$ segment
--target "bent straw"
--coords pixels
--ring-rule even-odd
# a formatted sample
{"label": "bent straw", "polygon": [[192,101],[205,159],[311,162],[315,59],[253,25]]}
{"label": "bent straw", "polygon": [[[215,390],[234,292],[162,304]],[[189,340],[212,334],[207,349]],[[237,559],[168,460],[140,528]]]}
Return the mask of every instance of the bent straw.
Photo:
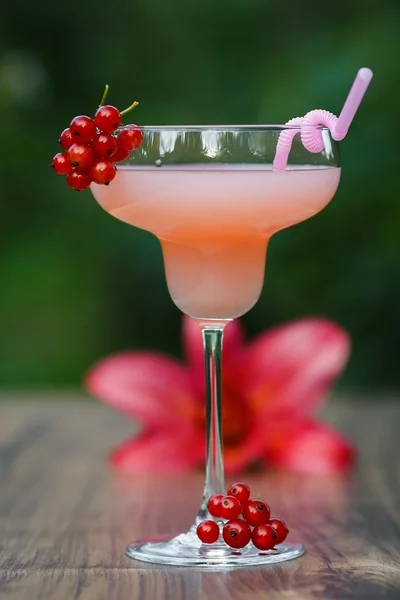
{"label": "bent straw", "polygon": [[[372,78],[373,74],[369,68],[361,68],[358,72],[338,119],[334,114],[319,110],[310,111],[305,117],[293,119],[286,124],[300,125],[303,145],[311,152],[319,152],[323,149],[322,136],[321,131],[317,129],[318,124],[329,128],[333,139],[337,141],[341,140],[346,136],[347,132]],[[293,139],[299,131],[295,130],[285,130],[280,133],[273,165],[274,170],[281,171],[286,168],[287,162]]]}

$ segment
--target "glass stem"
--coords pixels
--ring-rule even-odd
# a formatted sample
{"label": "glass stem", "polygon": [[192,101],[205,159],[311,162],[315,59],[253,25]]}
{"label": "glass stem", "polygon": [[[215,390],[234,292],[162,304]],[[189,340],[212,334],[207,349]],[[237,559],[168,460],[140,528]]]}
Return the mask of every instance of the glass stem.
{"label": "glass stem", "polygon": [[198,522],[208,517],[207,502],[211,495],[225,492],[223,454],[222,421],[222,347],[224,326],[208,326],[202,325],[202,331],[205,360],[206,392],[206,477],[203,498],[197,520]]}

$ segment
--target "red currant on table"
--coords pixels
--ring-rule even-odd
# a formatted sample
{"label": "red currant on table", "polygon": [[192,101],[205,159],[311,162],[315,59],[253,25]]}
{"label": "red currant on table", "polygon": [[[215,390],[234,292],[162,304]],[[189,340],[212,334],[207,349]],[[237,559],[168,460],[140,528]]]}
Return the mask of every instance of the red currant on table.
{"label": "red currant on table", "polygon": [[224,496],[219,502],[219,514],[222,518],[227,519],[236,519],[242,511],[242,507],[239,501],[236,497],[232,496]]}
{"label": "red currant on table", "polygon": [[68,157],[65,153],[58,153],[53,157],[52,164],[53,167],[58,174],[66,175],[72,170],[72,166]]}
{"label": "red currant on table", "polygon": [[67,182],[70,187],[77,191],[80,191],[88,188],[91,183],[91,179],[87,173],[86,173],[73,170],[68,173],[67,178]]}
{"label": "red currant on table", "polygon": [[65,128],[67,129],[64,129],[60,136],[59,141],[62,147],[67,152],[70,147],[75,141],[72,135],[70,128]]}
{"label": "red currant on table", "polygon": [[90,117],[81,115],[83,116],[78,116],[73,119],[70,124],[70,130],[73,138],[75,142],[87,143],[92,141],[96,134],[96,124]]}
{"label": "red currant on table", "polygon": [[97,127],[103,132],[110,133],[116,130],[121,125],[122,119],[121,114],[118,109],[113,106],[107,105],[100,107],[96,112],[94,120]]}
{"label": "red currant on table", "polygon": [[231,520],[226,523],[223,529],[223,538],[226,544],[233,548],[242,548],[246,546],[249,542],[251,538],[251,531],[249,526],[244,520],[240,519],[234,519],[236,520]]}
{"label": "red currant on table", "polygon": [[94,152],[97,157],[102,158],[112,158],[116,151],[118,146],[115,137],[108,133],[99,133],[94,139],[92,143],[92,147]]}
{"label": "red currant on table", "polygon": [[87,170],[93,163],[95,159],[94,153],[92,147],[86,144],[78,143],[74,143],[68,151],[68,157],[73,167],[79,168],[81,170]]}
{"label": "red currant on table", "polygon": [[89,176],[95,183],[108,185],[115,177],[117,170],[115,166],[111,161],[100,159],[95,162],[89,169]]}
{"label": "red currant on table", "polygon": [[243,508],[243,515],[248,524],[254,526],[262,524],[267,523],[270,517],[270,508],[266,503],[261,500],[257,499],[247,501]]}
{"label": "red currant on table", "polygon": [[286,524],[282,519],[278,518],[272,518],[268,521],[268,525],[269,525],[275,530],[277,535],[277,539],[275,543],[278,544],[282,543],[286,538],[289,532],[289,530]]}
{"label": "red currant on table", "polygon": [[211,496],[209,500],[207,505],[209,513],[213,516],[216,517],[220,517],[220,511],[219,504],[220,500],[224,497],[224,494],[216,494],[212,496]]}
{"label": "red currant on table", "polygon": [[241,482],[236,482],[231,485],[227,491],[227,495],[236,497],[242,506],[249,500],[250,496],[250,488],[245,483]]}
{"label": "red currant on table", "polygon": [[130,151],[123,148],[117,143],[117,149],[115,153],[112,157],[112,161],[115,163],[121,162],[125,160],[129,157]]}
{"label": "red currant on table", "polygon": [[278,537],[275,529],[268,524],[260,524],[255,527],[252,533],[252,541],[255,546],[259,549],[265,551],[270,550],[278,543],[277,539]]}
{"label": "red currant on table", "polygon": [[132,151],[138,148],[141,144],[143,140],[144,135],[140,128],[136,125],[132,124],[125,127],[118,135],[118,145],[127,150]]}
{"label": "red currant on table", "polygon": [[200,540],[204,543],[210,544],[215,542],[218,540],[220,531],[219,532],[219,527],[216,522],[211,520],[207,520],[200,523],[197,528],[197,534]]}

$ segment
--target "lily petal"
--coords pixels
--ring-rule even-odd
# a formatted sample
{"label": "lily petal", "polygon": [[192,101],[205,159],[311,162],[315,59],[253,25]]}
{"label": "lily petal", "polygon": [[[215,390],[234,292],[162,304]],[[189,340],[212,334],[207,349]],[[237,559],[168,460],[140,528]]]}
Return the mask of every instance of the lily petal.
{"label": "lily petal", "polygon": [[151,353],[127,352],[109,357],[99,362],[90,370],[85,379],[86,389],[95,397],[131,418],[138,419],[152,428],[167,429],[179,427],[179,429],[196,429],[199,409],[186,370],[176,359]]}
{"label": "lily petal", "polygon": [[256,461],[257,457],[260,458],[260,454],[259,450],[256,456],[251,451],[253,445],[244,443],[236,446],[224,446],[224,466],[225,474],[229,476],[235,476],[245,471],[250,465]]}
{"label": "lily petal", "polygon": [[[205,388],[204,371],[204,358],[202,336],[200,326],[191,318],[185,315],[183,316],[183,343],[185,355],[189,367],[191,379],[195,386],[199,397],[203,397]],[[228,324],[225,328],[224,332],[223,353],[223,358],[224,372],[229,370],[229,367],[243,349],[245,337],[244,330],[238,318]]]}
{"label": "lily petal", "polygon": [[354,462],[356,454],[354,446],[339,432],[328,425],[311,420],[304,423],[299,427],[286,434],[282,432],[271,441],[267,447],[264,455],[267,463],[271,466],[309,474],[325,474],[341,472],[351,467]]}
{"label": "lily petal", "polygon": [[349,337],[345,331],[334,323],[324,319],[305,319],[281,326],[259,336],[243,354],[237,372],[236,382],[238,387],[249,402],[249,408],[258,416],[257,420],[262,424],[263,419],[274,416],[291,420],[304,418],[305,413],[310,414],[323,400],[327,392],[343,369],[348,359],[350,347]]}
{"label": "lily petal", "polygon": [[172,436],[170,432],[149,430],[127,440],[110,453],[109,460],[113,467],[130,474],[169,474],[181,472],[188,470],[202,462],[204,458],[204,435],[183,435],[181,431]]}

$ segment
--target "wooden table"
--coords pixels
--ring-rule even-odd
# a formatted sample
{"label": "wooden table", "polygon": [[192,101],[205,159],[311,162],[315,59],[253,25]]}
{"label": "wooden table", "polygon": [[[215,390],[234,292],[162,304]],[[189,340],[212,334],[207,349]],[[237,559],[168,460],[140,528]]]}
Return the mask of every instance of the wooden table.
{"label": "wooden table", "polygon": [[400,600],[400,469],[400,404],[376,400],[372,403],[334,403],[327,416],[359,445],[360,455],[357,471],[350,477],[308,477],[271,473],[251,476],[249,480],[290,523],[292,539],[304,540],[308,551],[303,558],[280,565],[224,572],[207,572],[186,568],[158,567],[130,560],[124,556],[124,546],[128,540],[183,530],[189,526],[197,509],[202,490],[203,475],[199,473],[171,478],[157,477],[135,478],[111,472],[105,465],[105,456],[109,449],[133,430],[130,422],[95,402],[81,402],[49,395],[48,399],[6,400],[0,404],[0,597],[12,600],[169,600],[245,600],[371,599],[381,598]]}

